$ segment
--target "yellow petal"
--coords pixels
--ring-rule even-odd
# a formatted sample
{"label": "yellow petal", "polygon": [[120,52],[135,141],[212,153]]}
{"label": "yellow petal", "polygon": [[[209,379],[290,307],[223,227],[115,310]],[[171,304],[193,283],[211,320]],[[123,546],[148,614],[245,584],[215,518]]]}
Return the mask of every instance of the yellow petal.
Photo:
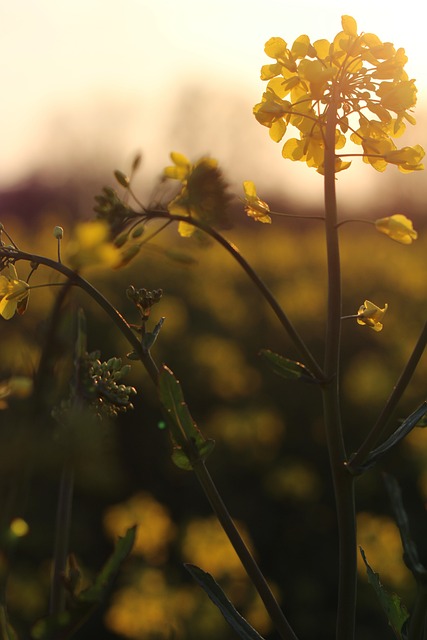
{"label": "yellow petal", "polygon": [[413,225],[412,221],[402,214],[395,214],[392,216],[379,219],[374,222],[377,230],[387,235],[392,239],[403,244],[411,244],[418,236],[417,232],[413,229]]}

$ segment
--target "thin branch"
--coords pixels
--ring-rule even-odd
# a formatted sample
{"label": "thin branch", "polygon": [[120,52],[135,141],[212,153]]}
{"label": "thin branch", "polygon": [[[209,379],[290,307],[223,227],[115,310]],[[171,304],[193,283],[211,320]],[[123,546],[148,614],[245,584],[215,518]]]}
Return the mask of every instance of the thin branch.
{"label": "thin branch", "polygon": [[357,472],[358,468],[374,447],[382,436],[388,421],[396,408],[413,375],[427,344],[427,322],[426,322],[414,347],[413,351],[391,393],[380,414],[374,426],[356,453],[351,458],[348,464],[349,471]]}

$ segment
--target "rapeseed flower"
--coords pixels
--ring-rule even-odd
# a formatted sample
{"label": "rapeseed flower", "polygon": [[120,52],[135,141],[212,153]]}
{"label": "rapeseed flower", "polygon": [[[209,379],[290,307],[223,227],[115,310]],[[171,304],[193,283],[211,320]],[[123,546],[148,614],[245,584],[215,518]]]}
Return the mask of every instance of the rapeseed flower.
{"label": "rapeseed flower", "polygon": [[418,236],[417,232],[413,229],[413,225],[412,221],[402,214],[394,214],[394,215],[376,220],[375,225],[377,230],[387,235],[394,240],[403,244],[411,244]]}
{"label": "rapeseed flower", "polygon": [[[300,138],[292,138],[285,143],[282,150],[283,157],[296,161],[303,161],[322,174],[325,151],[326,124],[330,113],[336,114],[335,150],[343,149],[348,139],[362,147],[362,158],[378,171],[384,171],[388,164],[395,164],[403,173],[422,169],[423,150],[419,145],[397,149],[393,140],[404,132],[407,123],[415,124],[415,119],[410,112],[416,104],[417,90],[414,80],[409,78],[404,68],[408,59],[403,48],[396,49],[392,43],[384,43],[373,33],[358,33],[356,20],[347,14],[341,19],[342,29],[331,42],[323,38],[312,43],[307,35],[300,35],[290,46],[280,37],[269,38],[265,46],[265,54],[276,61],[261,68],[261,79],[268,83],[260,103],[255,105],[253,112],[260,124],[269,128],[271,138],[278,143],[282,139],[291,125],[299,131]],[[347,154],[336,154],[335,173],[350,167],[350,162],[343,162],[341,158]]]}
{"label": "rapeseed flower", "polygon": [[270,210],[269,205],[257,196],[255,184],[251,181],[243,181],[243,187],[245,194],[245,210],[247,215],[262,223],[271,223],[271,218],[269,214]]}
{"label": "rapeseed flower", "polygon": [[371,328],[377,332],[381,331],[383,327],[382,321],[385,314],[389,305],[385,304],[384,308],[380,308],[369,300],[365,300],[363,304],[360,307],[356,316],[358,324],[367,326]]}
{"label": "rapeseed flower", "polygon": [[21,316],[25,311],[27,305],[29,293],[29,286],[27,282],[19,279],[14,264],[8,264],[8,274],[0,273],[0,315],[5,319],[11,319],[17,311]]}

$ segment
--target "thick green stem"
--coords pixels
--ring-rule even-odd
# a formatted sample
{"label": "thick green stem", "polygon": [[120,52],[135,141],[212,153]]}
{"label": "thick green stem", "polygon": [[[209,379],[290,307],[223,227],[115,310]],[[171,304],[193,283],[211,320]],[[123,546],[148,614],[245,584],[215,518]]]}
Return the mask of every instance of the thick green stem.
{"label": "thick green stem", "polygon": [[[324,371],[327,382],[323,387],[324,417],[336,504],[339,541],[339,571],[338,602],[336,640],[354,640],[356,596],[356,531],[354,497],[354,482],[345,466],[346,454],[342,429],[339,396],[339,372],[341,321],[341,281],[339,245],[337,227],[337,210],[335,184],[335,140],[337,105],[337,96],[333,95],[328,109],[326,129],[324,171],[325,207],[325,221],[327,252],[328,280],[328,300]],[[338,87],[332,88],[336,92]]]}

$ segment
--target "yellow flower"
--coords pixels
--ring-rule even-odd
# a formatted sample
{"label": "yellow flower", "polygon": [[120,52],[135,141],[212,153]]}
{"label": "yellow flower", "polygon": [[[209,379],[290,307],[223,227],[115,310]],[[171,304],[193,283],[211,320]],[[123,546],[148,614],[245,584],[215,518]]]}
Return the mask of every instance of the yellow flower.
{"label": "yellow flower", "polygon": [[257,221],[264,223],[271,223],[271,218],[269,214],[270,210],[269,205],[257,196],[255,185],[252,181],[243,181],[243,187],[245,194],[245,210],[248,216],[252,217]]}
{"label": "yellow flower", "polygon": [[384,154],[384,158],[386,162],[397,165],[399,170],[404,173],[406,173],[418,170],[423,170],[424,166],[421,162],[425,154],[424,149],[419,145],[412,146],[414,147],[407,146],[400,149],[392,150]]}
{"label": "yellow flower", "polygon": [[181,153],[175,152],[171,152],[170,156],[172,161],[174,162],[174,166],[169,166],[164,169],[164,176],[173,179],[181,180],[179,181],[183,182],[190,172],[191,168],[191,164],[187,157]]}
{"label": "yellow flower", "polygon": [[114,267],[120,266],[121,256],[119,250],[110,242],[109,237],[110,232],[108,224],[102,220],[97,220],[79,224],[75,227],[73,239],[68,243],[66,254],[68,262],[72,269],[79,269],[83,267],[99,265]]}
{"label": "yellow flower", "polygon": [[[227,191],[227,185],[218,166],[218,161],[212,158],[204,157],[193,164],[182,154],[173,151],[170,155],[174,165],[164,168],[164,176],[180,181],[182,185],[180,192],[168,205],[168,210],[171,214],[185,216],[196,219],[208,225],[222,229],[230,227],[228,211],[230,197]],[[178,231],[182,237],[189,237],[196,233],[196,227],[189,222],[179,221]]]}
{"label": "yellow flower", "polygon": [[358,324],[367,326],[378,332],[383,329],[382,319],[388,307],[388,304],[385,304],[384,308],[382,309],[370,301],[369,300],[365,300],[363,305],[361,305],[358,311],[357,316],[357,320]]}
{"label": "yellow flower", "polygon": [[[265,44],[265,52],[276,63],[263,65],[260,79],[269,82],[261,102],[254,106],[254,114],[259,123],[269,128],[271,138],[277,142],[283,139],[290,123],[300,131],[300,141],[293,137],[284,144],[282,157],[297,161],[303,161],[320,173],[324,171],[326,125],[331,107],[336,106],[336,130],[343,138],[337,149],[343,148],[347,138],[363,147],[361,157],[377,171],[384,171],[389,163],[397,165],[399,170],[405,173],[423,168],[421,162],[424,151],[418,146],[408,152],[408,148],[398,151],[392,139],[399,137],[405,129],[406,123],[416,124],[410,112],[417,102],[417,90],[414,80],[410,79],[404,69],[407,57],[403,48],[396,49],[390,42],[383,43],[374,33],[358,33],[357,24],[352,16],[344,15],[341,21],[342,29],[331,42],[321,39],[311,43],[307,35],[300,35],[290,48],[282,38],[272,38]],[[336,162],[335,172],[348,168],[349,162]],[[368,112],[374,115],[376,119],[368,120]],[[343,152],[340,156],[351,155]]]}
{"label": "yellow flower", "polygon": [[375,225],[377,230],[387,235],[394,240],[403,244],[411,244],[418,236],[417,232],[413,229],[413,225],[412,221],[402,214],[395,214],[390,217],[381,218],[375,221]]}
{"label": "yellow flower", "polygon": [[9,275],[0,275],[0,314],[4,319],[8,319],[12,318],[16,311],[21,314],[25,312],[29,294],[29,286],[25,281],[19,280],[14,265],[9,264]]}

